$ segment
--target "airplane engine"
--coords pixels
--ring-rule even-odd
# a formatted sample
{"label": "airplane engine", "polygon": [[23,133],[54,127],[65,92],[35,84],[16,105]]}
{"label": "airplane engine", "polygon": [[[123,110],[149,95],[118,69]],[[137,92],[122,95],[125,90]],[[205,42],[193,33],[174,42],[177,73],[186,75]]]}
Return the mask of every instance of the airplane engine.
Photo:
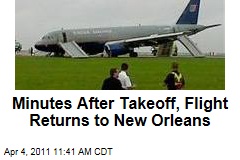
{"label": "airplane engine", "polygon": [[123,55],[129,53],[130,51],[128,47],[126,47],[124,43],[107,43],[104,48],[107,54],[112,57],[117,57],[119,55]]}

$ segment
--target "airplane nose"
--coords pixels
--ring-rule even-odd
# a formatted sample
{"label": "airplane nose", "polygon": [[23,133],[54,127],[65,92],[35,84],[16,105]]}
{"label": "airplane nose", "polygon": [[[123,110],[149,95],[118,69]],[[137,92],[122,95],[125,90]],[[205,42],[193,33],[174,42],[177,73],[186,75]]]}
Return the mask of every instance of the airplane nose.
{"label": "airplane nose", "polygon": [[45,50],[46,46],[44,45],[39,41],[40,42],[36,42],[34,46],[35,48],[41,51]]}

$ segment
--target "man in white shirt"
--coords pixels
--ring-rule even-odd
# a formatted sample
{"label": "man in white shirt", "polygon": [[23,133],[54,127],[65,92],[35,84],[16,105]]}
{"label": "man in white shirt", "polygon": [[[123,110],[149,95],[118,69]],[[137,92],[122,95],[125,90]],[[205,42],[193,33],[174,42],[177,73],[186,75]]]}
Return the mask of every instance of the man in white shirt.
{"label": "man in white shirt", "polygon": [[128,68],[128,64],[124,63],[121,65],[121,71],[120,71],[118,79],[119,79],[122,85],[122,89],[123,88],[127,90],[133,89],[133,85],[132,84],[129,76],[128,75],[128,71],[127,73]]}

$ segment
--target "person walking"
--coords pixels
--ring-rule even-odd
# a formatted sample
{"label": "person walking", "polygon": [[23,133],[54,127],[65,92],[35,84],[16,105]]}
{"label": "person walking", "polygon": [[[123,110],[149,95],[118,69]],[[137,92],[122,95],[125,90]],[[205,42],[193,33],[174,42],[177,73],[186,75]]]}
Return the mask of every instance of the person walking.
{"label": "person walking", "polygon": [[102,86],[102,90],[123,90],[120,80],[118,79],[119,71],[117,68],[111,68],[110,71],[110,77],[106,78],[103,82]]}
{"label": "person walking", "polygon": [[120,71],[118,79],[119,79],[122,85],[122,88],[126,89],[124,90],[129,90],[134,89],[133,85],[131,81],[128,73],[128,69],[129,67],[127,63],[122,63],[121,67],[121,71]]}
{"label": "person walking", "polygon": [[185,85],[185,80],[183,76],[179,71],[179,64],[177,62],[173,62],[172,65],[172,71],[169,73],[168,74],[165,79],[164,82],[164,83],[167,87],[168,90],[178,90],[182,89]]}

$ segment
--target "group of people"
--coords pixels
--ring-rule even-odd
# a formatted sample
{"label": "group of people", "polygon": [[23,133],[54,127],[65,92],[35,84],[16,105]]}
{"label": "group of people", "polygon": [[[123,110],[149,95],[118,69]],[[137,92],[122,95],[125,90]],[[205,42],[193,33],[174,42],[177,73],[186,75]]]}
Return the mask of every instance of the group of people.
{"label": "group of people", "polygon": [[130,90],[134,88],[128,73],[128,64],[126,63],[122,63],[120,73],[118,69],[119,68],[111,68],[110,71],[110,77],[106,78],[103,83],[102,88],[102,90]]}
{"label": "group of people", "polygon": [[[135,88],[132,82],[128,73],[128,67],[129,67],[127,63],[122,63],[120,72],[118,69],[119,68],[111,68],[110,71],[110,77],[107,78],[103,81],[102,90],[130,90]],[[168,74],[164,80],[164,84],[167,88],[169,90],[179,90],[184,88],[185,82],[183,75],[179,72],[179,66],[177,62],[173,62],[171,67],[172,69],[170,73],[168,73]]]}

